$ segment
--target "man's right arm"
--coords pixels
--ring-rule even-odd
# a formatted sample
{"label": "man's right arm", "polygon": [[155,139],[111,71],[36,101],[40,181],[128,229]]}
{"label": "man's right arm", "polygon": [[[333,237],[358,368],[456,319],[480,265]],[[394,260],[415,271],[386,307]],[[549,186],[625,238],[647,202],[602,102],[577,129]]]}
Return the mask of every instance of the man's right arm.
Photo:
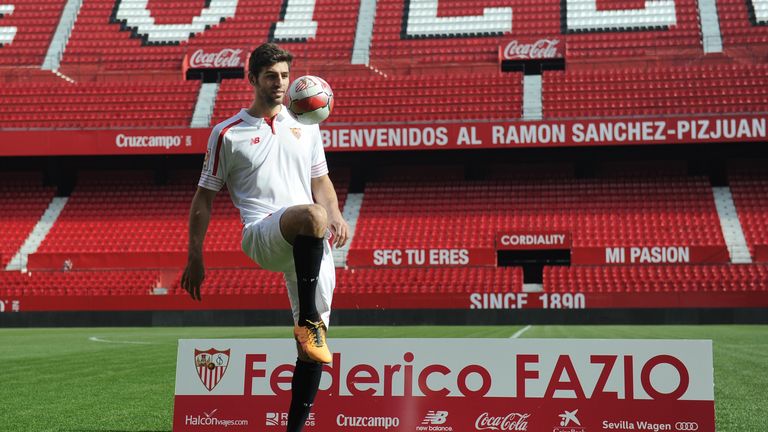
{"label": "man's right arm", "polygon": [[201,300],[200,289],[204,278],[203,245],[204,240],[210,220],[213,201],[217,192],[202,187],[198,187],[191,205],[189,219],[189,232],[188,259],[186,267],[182,276],[181,285],[190,295],[194,300]]}

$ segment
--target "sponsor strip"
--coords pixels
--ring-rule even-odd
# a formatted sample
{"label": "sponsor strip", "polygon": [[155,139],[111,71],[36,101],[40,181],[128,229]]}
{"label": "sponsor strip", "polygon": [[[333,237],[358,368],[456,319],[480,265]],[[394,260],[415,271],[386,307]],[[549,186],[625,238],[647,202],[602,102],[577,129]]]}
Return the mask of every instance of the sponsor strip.
{"label": "sponsor strip", "polygon": [[[377,398],[325,395],[321,393],[317,398],[305,430],[318,432],[331,431],[338,432],[377,431],[402,432],[548,431],[564,432],[637,431],[714,432],[714,401],[678,401],[673,409],[658,402],[634,401],[629,403],[572,401],[564,402],[558,400],[489,398],[478,399],[456,398],[433,399],[418,397],[404,400]],[[174,401],[174,432],[252,431],[255,424],[264,432],[282,432],[287,424],[287,411],[290,401],[288,396],[177,396]],[[215,410],[211,418],[230,421],[228,427],[214,426],[216,420],[206,420],[205,413]],[[178,416],[177,411],[190,414]]]}
{"label": "sponsor strip", "polygon": [[496,239],[496,250],[528,250],[551,249],[570,249],[572,241],[570,233],[566,232],[545,231],[515,232],[504,231],[497,233]]}
{"label": "sponsor strip", "polygon": [[614,264],[624,265],[649,264],[724,264],[731,261],[726,246],[713,246],[651,245],[649,246],[616,247],[580,248],[572,248],[571,263],[577,265],[591,265]]}
{"label": "sponsor strip", "polygon": [[553,37],[552,38],[530,39],[514,39],[499,47],[500,55],[500,60],[541,60],[565,58],[566,44],[564,40]]}
{"label": "sponsor strip", "polygon": [[[449,123],[438,125],[337,126],[326,122],[321,130],[326,151],[434,150],[439,149],[551,147],[729,142],[760,142],[768,140],[768,115],[733,115],[729,116],[699,116],[664,118],[585,120]],[[83,155],[164,154],[205,153],[210,129],[206,128],[195,129],[183,128],[178,129],[84,130],[56,130],[0,131],[0,156]]]}
{"label": "sponsor strip", "polygon": [[410,249],[391,248],[393,249],[353,249],[349,251],[347,262],[350,267],[390,267],[451,266],[496,266],[496,251],[489,248],[468,249],[464,248],[444,248]]}
{"label": "sponsor strip", "polygon": [[217,51],[213,50],[199,49],[188,55],[185,58],[190,69],[242,69],[245,65],[246,58],[249,54],[242,49],[222,48]]}

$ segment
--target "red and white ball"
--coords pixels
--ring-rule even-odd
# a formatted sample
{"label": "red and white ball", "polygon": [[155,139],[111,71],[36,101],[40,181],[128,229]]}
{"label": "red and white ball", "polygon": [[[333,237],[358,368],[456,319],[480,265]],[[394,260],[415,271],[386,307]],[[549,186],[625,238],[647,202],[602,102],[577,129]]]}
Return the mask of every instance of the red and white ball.
{"label": "red and white ball", "polygon": [[334,100],[332,89],[325,80],[316,76],[306,75],[295,79],[291,84],[288,90],[288,108],[294,116],[300,123],[308,125],[317,124],[327,119],[333,110]]}

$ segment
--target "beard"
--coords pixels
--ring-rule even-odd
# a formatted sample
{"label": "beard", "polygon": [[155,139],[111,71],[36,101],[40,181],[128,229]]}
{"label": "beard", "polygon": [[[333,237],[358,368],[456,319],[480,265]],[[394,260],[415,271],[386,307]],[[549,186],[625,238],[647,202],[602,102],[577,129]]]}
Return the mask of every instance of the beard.
{"label": "beard", "polygon": [[260,89],[258,93],[259,98],[266,106],[270,107],[274,107],[282,104],[283,96],[275,98],[272,90],[266,90]]}

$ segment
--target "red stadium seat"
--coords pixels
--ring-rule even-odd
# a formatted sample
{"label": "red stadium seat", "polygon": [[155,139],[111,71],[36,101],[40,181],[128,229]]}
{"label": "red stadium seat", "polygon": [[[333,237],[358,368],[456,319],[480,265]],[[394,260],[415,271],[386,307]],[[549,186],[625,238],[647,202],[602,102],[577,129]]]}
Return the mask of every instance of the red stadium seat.
{"label": "red stadium seat", "polygon": [[623,266],[619,267],[599,266],[544,267],[543,286],[546,292],[623,293],[642,292],[756,292],[768,292],[768,266],[764,265],[678,266]]}

